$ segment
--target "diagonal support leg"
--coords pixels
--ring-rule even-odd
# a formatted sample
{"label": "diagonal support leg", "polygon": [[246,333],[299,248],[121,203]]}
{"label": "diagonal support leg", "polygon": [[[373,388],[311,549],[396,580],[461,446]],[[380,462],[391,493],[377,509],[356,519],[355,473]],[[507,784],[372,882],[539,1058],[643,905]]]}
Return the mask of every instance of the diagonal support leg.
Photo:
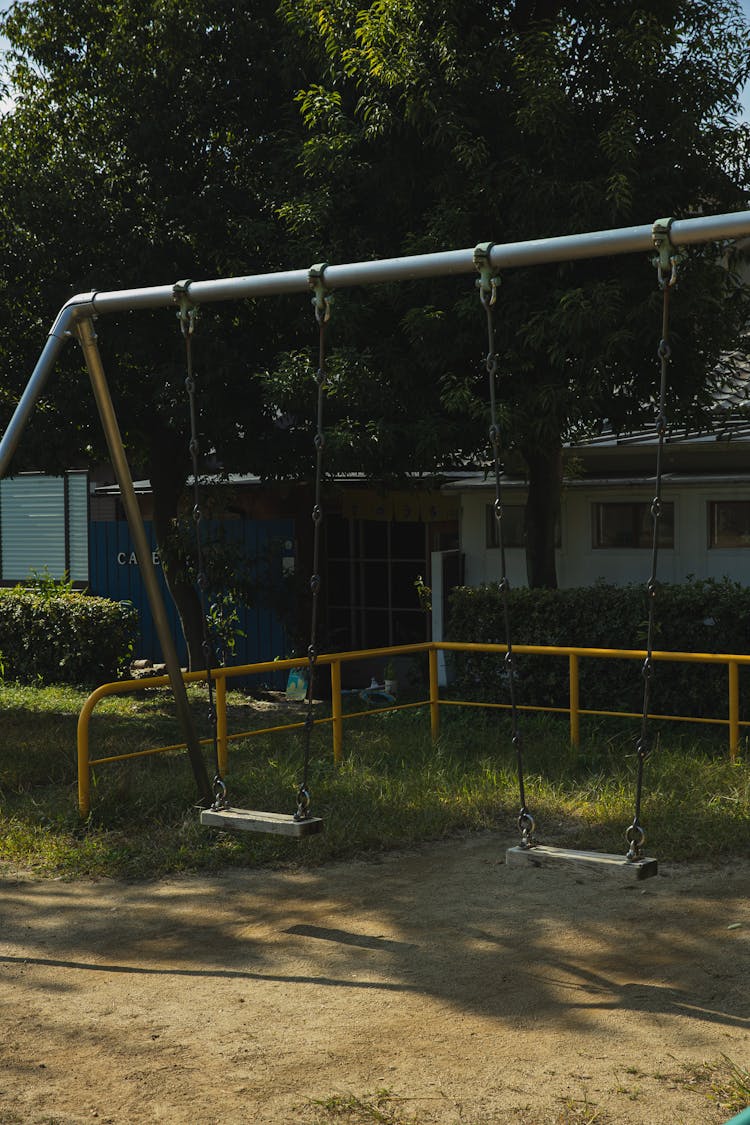
{"label": "diagonal support leg", "polygon": [[113,466],[121,493],[121,497],[134,547],[174,696],[179,722],[187,747],[201,802],[209,806],[213,798],[212,789],[194,726],[180,667],[143,522],[102,362],[92,321],[88,316],[76,321],[75,332],[83,352]]}

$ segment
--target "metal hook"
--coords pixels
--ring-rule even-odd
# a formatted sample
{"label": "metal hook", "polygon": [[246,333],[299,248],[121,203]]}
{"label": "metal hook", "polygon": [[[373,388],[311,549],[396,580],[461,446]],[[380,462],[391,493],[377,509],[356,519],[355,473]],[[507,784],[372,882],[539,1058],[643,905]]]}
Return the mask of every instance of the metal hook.
{"label": "metal hook", "polygon": [[646,835],[643,829],[635,818],[633,822],[628,828],[625,834],[626,840],[629,846],[626,858],[628,862],[636,862],[643,857],[643,847],[645,843]]}
{"label": "metal hook", "polygon": [[311,796],[309,791],[304,785],[299,788],[297,799],[297,809],[294,815],[294,821],[302,821],[308,819],[310,816]]}
{"label": "metal hook", "polygon": [[673,218],[669,217],[655,221],[652,228],[652,242],[659,256],[653,259],[653,263],[657,270],[658,282],[661,289],[673,287],[676,283],[678,262],[681,256],[679,252],[671,241],[670,234]]}
{"label": "metal hook", "polygon": [[308,278],[309,284],[314,293],[312,300],[317,322],[325,324],[330,320],[332,298],[324,282],[324,273],[328,267],[328,263],[319,263],[312,266],[308,272]]}
{"label": "metal hook", "polygon": [[183,335],[188,336],[193,333],[198,312],[198,306],[190,299],[188,291],[192,283],[192,279],[185,279],[173,284],[173,294],[175,301],[179,302],[180,310],[176,315],[180,322]]}
{"label": "metal hook", "polygon": [[533,816],[525,808],[521,810],[518,819],[518,826],[521,833],[521,842],[520,847],[529,849],[533,847],[533,837],[536,826]]}
{"label": "metal hook", "polygon": [[213,791],[214,801],[212,807],[213,810],[218,811],[227,807],[226,799],[227,793],[227,789],[226,785],[221,777],[216,775],[213,780]]}
{"label": "metal hook", "polygon": [[487,308],[495,305],[497,298],[497,290],[501,280],[499,275],[492,267],[490,257],[494,242],[479,243],[474,249],[473,258],[475,266],[480,274],[480,278],[476,280],[476,285],[479,290],[481,303]]}

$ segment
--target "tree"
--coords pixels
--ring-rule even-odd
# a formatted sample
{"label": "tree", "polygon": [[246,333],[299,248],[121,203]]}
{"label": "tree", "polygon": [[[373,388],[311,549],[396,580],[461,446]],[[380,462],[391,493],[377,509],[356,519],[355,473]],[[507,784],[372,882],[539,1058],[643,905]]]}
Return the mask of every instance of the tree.
{"label": "tree", "polygon": [[[483,0],[379,0],[360,13],[355,0],[284,0],[282,24],[271,1],[31,0],[13,8],[4,25],[12,44],[15,109],[0,122],[0,240],[7,265],[0,314],[0,353],[13,376],[0,391],[0,412],[7,414],[38,353],[40,338],[64,296],[90,287],[119,289],[176,279],[256,272],[325,258],[342,261],[640,223],[668,214],[737,209],[746,199],[748,134],[736,123],[736,91],[748,67],[747,36],[735,4],[669,0],[645,7],[630,0],[495,5]],[[555,584],[553,533],[564,439],[606,415],[618,426],[640,417],[653,395],[657,297],[643,260],[620,259],[507,272],[499,327],[501,419],[508,458],[520,457],[529,481],[529,576],[532,584]],[[436,279],[336,295],[328,420],[328,466],[383,476],[481,463],[486,431],[482,320],[472,280]],[[310,461],[311,359],[288,346],[308,334],[305,302],[279,300],[203,310],[196,344],[202,401],[201,445],[229,469],[298,475],[301,455]],[[170,554],[169,537],[189,469],[180,332],[170,313],[153,313],[102,327],[102,345],[131,459],[153,482],[159,544],[196,662],[199,615],[191,578]],[[746,314],[746,304],[712,249],[691,256],[676,313],[673,413],[701,413],[716,363]],[[23,443],[25,454],[46,469],[99,455],[99,433],[73,351],[35,418],[36,441]]]}
{"label": "tree", "polygon": [[[748,27],[735,1],[667,0],[647,5],[635,0],[493,4],[483,0],[379,0],[360,12],[356,0],[286,0],[288,22],[327,60],[328,76],[298,95],[310,133],[304,156],[321,241],[352,253],[386,255],[464,246],[491,238],[503,242],[640,224],[663,217],[743,209],[748,200],[748,126],[739,124],[737,96],[750,67]],[[509,272],[503,277],[499,329],[501,423],[507,457],[519,457],[528,480],[527,559],[529,584],[555,586],[554,525],[559,505],[564,441],[606,417],[619,428],[652,414],[659,329],[656,284],[641,257],[565,264]],[[448,441],[465,454],[477,453],[485,388],[476,298],[446,282],[432,282],[418,298],[415,286],[358,301],[357,330],[368,342],[367,361],[373,381],[407,388],[405,417],[419,403],[418,419],[442,416],[436,451],[423,439],[420,453],[448,460]],[[726,247],[708,247],[690,255],[673,315],[674,383],[669,394],[671,417],[696,420],[707,406],[713,381],[726,377],[725,352],[739,348],[749,300],[726,265]],[[309,198],[299,201],[300,222],[310,222]]]}
{"label": "tree", "polygon": [[[83,291],[140,287],[172,280],[254,273],[287,266],[295,246],[277,217],[278,202],[289,193],[300,126],[292,95],[304,70],[298,42],[276,17],[273,0],[32,0],[14,5],[1,24],[11,44],[10,69],[14,105],[0,123],[0,241],[4,258],[0,345],[6,376],[0,396],[0,411],[6,421],[32,368],[54,315],[69,295]],[[171,535],[190,468],[183,342],[173,311],[110,319],[99,328],[105,365],[132,466],[152,479],[155,531],[168,581],[183,623],[192,666],[201,666],[201,618],[191,573],[180,562]],[[274,419],[263,391],[263,374],[303,312],[303,304],[258,307],[249,303],[201,310],[195,344],[202,454],[215,452],[226,470],[259,471]],[[54,471],[106,457],[78,353],[71,348],[37,411],[16,463]]]}

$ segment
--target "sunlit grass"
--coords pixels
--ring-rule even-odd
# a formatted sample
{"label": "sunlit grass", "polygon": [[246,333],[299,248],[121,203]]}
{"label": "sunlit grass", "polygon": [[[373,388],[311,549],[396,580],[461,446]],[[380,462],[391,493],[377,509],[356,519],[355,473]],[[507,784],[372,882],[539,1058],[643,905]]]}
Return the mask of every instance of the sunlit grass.
{"label": "sunlit grass", "polygon": [[[332,764],[329,726],[316,728],[311,743],[310,783],[315,813],[326,819],[325,833],[300,841],[208,831],[199,827],[192,774],[184,751],[95,768],[92,777],[92,813],[82,824],[77,813],[76,723],[85,695],[70,688],[19,688],[6,684],[0,691],[3,738],[0,747],[0,864],[4,870],[33,871],[42,876],[149,876],[172,871],[209,870],[228,866],[298,863],[311,865],[468,832],[497,831],[504,843],[515,843],[519,802],[516,758],[507,718],[450,708],[443,717],[440,739],[431,744],[428,708],[356,719],[345,724],[345,760],[340,768]],[[526,802],[537,823],[539,842],[625,853],[624,832],[634,816],[634,730],[592,726],[581,749],[571,749],[562,721],[524,718],[522,730]],[[641,820],[648,833],[647,851],[663,861],[750,854],[750,772],[746,760],[730,764],[723,743],[694,743],[665,734],[647,763]],[[232,744],[228,781],[232,803],[244,807],[293,812],[302,769],[302,736],[297,732],[248,738]],[[97,756],[179,741],[169,693],[152,689],[140,696],[110,697],[99,706],[92,722],[92,749]],[[301,718],[300,711],[271,718],[255,712],[246,696],[230,696],[231,729],[246,730]],[[189,692],[201,735],[208,734],[204,692],[198,688]]]}
{"label": "sunlit grass", "polygon": [[708,1100],[720,1108],[723,1113],[734,1116],[750,1106],[750,1071],[744,1066],[736,1063],[726,1055],[722,1055],[720,1059],[703,1063],[699,1066],[686,1067],[684,1074],[679,1076],[679,1080],[703,1093]]}

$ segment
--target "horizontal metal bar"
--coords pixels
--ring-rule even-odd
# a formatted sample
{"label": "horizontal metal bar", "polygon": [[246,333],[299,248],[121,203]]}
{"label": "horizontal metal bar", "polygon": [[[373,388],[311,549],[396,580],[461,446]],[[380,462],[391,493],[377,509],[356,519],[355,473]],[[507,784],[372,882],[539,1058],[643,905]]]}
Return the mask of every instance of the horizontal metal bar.
{"label": "horizontal metal bar", "polygon": [[[648,718],[654,721],[667,721],[710,725],[729,726],[729,719],[657,714],[649,711]],[[468,708],[511,711],[513,706],[509,703],[494,703],[486,701],[475,701],[440,699],[439,703],[441,707],[464,707]],[[628,712],[579,708],[577,713],[582,716],[638,719],[642,718],[641,712]],[[527,712],[549,713],[564,715],[570,714],[570,707],[556,707],[537,705],[516,705],[516,710]],[[750,721],[741,720],[739,726],[750,726]],[[353,717],[347,714],[346,718]]]}
{"label": "horizontal metal bar", "polygon": [[[649,251],[653,249],[652,225],[639,226],[495,246],[490,250],[490,263],[496,268],[523,266]],[[712,241],[730,241],[750,234],[750,210],[729,214],[674,221],[670,227],[669,238],[676,247],[695,245]]]}
{"label": "horizontal metal bar", "polygon": [[[46,345],[0,443],[0,477],[5,476],[31,412],[40,395],[59,352],[69,334],[71,320],[145,308],[169,307],[176,304],[173,283],[152,287],[80,294],[67,301],[58,315]],[[501,269],[646,251],[652,248],[652,225],[647,225],[520,242],[492,245],[489,256],[492,268]],[[325,267],[325,284],[333,290],[343,287],[472,273],[475,269],[473,248],[329,266]],[[192,282],[185,288],[190,299],[197,304],[303,292],[309,288],[309,270],[298,270]],[[669,234],[676,247],[712,241],[727,241],[750,235],[750,211],[713,216],[704,216],[674,221]]]}
{"label": "horizontal metal bar", "polygon": [[[575,646],[548,646],[513,644],[514,653],[524,655],[545,654],[553,656],[566,656],[575,655],[593,658],[643,660],[647,655],[646,650],[591,648]],[[697,653],[666,650],[654,650],[651,654],[652,660],[680,663],[693,663],[726,664],[733,661],[742,666],[750,665],[750,654]],[[428,643],[437,651],[459,651],[504,654],[506,650],[506,644],[494,643],[436,641]]]}
{"label": "horizontal metal bar", "polygon": [[[651,225],[639,226],[519,242],[493,245],[489,253],[492,266],[499,269],[647,251],[653,248]],[[473,247],[467,249],[327,266],[324,276],[326,286],[333,290],[351,286],[473,273],[475,268]],[[191,300],[200,303],[303,292],[309,288],[308,269],[190,282],[187,290]],[[750,215],[749,211],[673,221],[670,231],[671,241],[678,247],[713,241],[731,240],[750,234]],[[172,284],[153,287],[91,294],[88,300],[81,296],[74,298],[76,315],[101,315],[113,312],[168,306],[175,303]]]}

